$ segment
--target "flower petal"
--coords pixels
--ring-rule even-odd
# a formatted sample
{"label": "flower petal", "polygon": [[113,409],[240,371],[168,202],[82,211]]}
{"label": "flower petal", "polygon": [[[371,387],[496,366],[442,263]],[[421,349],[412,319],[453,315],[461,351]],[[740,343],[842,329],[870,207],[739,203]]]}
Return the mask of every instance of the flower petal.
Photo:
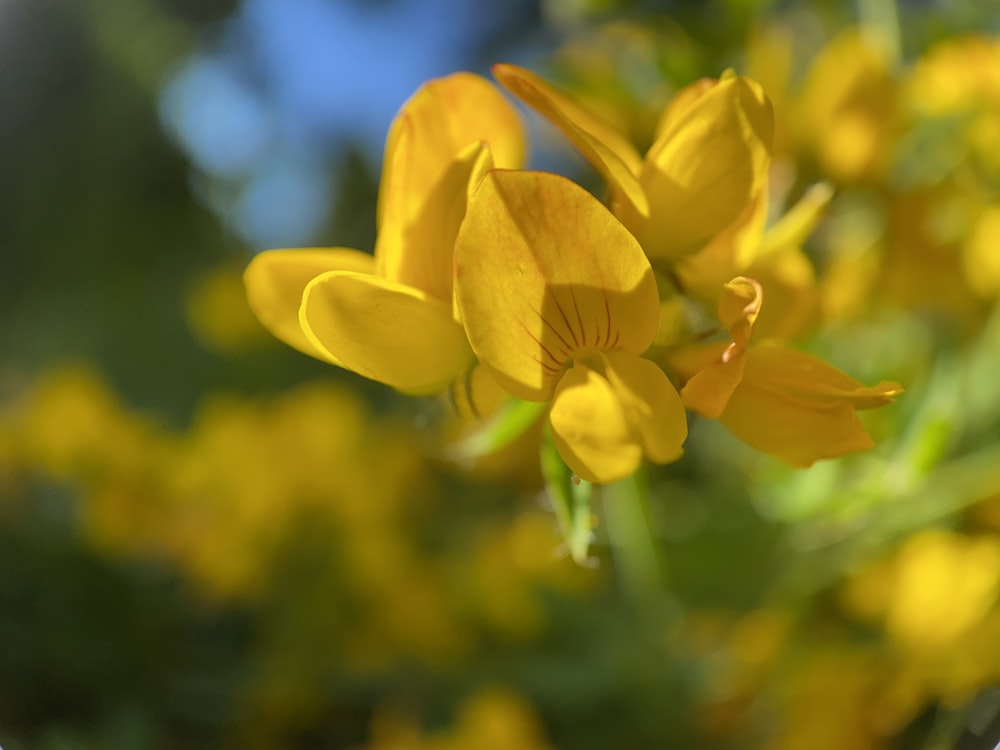
{"label": "flower petal", "polygon": [[481,141],[470,145],[453,159],[419,205],[416,213],[405,221],[397,221],[392,209],[387,211],[388,220],[384,222],[376,243],[376,257],[380,274],[388,279],[420,290],[449,305],[453,302],[454,242],[465,213],[470,194],[493,164],[487,145]]}
{"label": "flower petal", "polygon": [[617,205],[624,202],[630,205],[631,213],[648,217],[649,209],[646,197],[637,179],[642,163],[641,157],[632,144],[617,130],[568,96],[560,92],[532,72],[511,64],[497,64],[492,67],[495,78],[510,92],[550,121],[579,149],[582,154],[602,175],[609,184],[614,194],[613,204],[617,211]]}
{"label": "flower petal", "polygon": [[857,418],[856,409],[872,408],[889,403],[903,389],[896,383],[881,383],[874,387],[866,387],[818,358],[780,346],[759,346],[748,351],[742,382],[733,392],[720,421],[743,441],[792,465],[805,467],[820,459],[835,457],[872,447],[872,442]]}
{"label": "flower petal", "polygon": [[717,313],[719,319],[729,330],[734,343],[739,348],[745,348],[748,344],[754,323],[760,312],[763,300],[763,290],[756,280],[745,277],[737,277],[723,285],[723,290],[719,297]]}
{"label": "flower petal", "polygon": [[459,73],[424,84],[404,105],[388,132],[377,212],[378,233],[375,254],[381,276],[421,290],[450,303],[452,296],[452,259],[453,243],[471,189],[491,166],[518,167],[524,163],[526,144],[520,116],[495,85],[486,79],[470,73]]}
{"label": "flower petal", "polygon": [[550,413],[550,421],[554,443],[560,455],[569,467],[582,479],[597,483],[609,483],[629,476],[638,468],[642,460],[642,448],[629,423],[625,409],[612,385],[596,371],[583,364],[576,364],[563,375],[556,390]]}
{"label": "flower petal", "polygon": [[654,462],[667,463],[678,459],[683,453],[683,444],[687,436],[687,424],[685,408],[680,396],[670,381],[660,368],[652,362],[637,356],[623,353],[607,353],[602,355],[607,378],[623,406],[629,423],[639,439],[645,455]]}
{"label": "flower petal", "polygon": [[757,256],[768,213],[768,192],[763,188],[744,208],[732,223],[714,236],[697,252],[680,258],[675,265],[675,271],[686,294],[709,307],[717,299],[719,287],[735,276],[745,273]]}
{"label": "flower petal", "polygon": [[855,410],[847,402],[811,407],[791,401],[776,392],[757,388],[745,381],[731,397],[720,420],[733,434],[752,447],[777,458],[794,467],[808,467],[818,460],[840,456],[851,452],[870,449],[874,444],[858,420]]}
{"label": "flower petal", "polygon": [[758,384],[764,384],[776,390],[782,390],[788,397],[800,402],[815,401],[829,403],[845,400],[858,409],[872,409],[892,403],[895,397],[904,391],[898,383],[887,381],[868,387],[819,358],[784,346],[764,344],[753,348],[747,362],[745,376]]}
{"label": "flower petal", "polygon": [[698,249],[700,245],[734,221],[765,184],[774,126],[771,105],[759,85],[748,79],[729,75],[686,106],[677,108],[675,118],[666,124],[647,156],[639,179],[650,205],[649,220],[642,222],[622,214],[623,221],[634,229],[649,257],[671,261]]}
{"label": "flower petal", "polygon": [[473,350],[512,395],[531,401],[549,400],[565,363],[577,352],[608,350],[642,353],[655,338],[658,319],[658,296],[652,271],[638,243],[598,200],[569,180],[549,173],[497,170],[487,174],[469,206],[455,249],[457,299]]}
{"label": "flower petal", "polygon": [[760,285],[754,280],[743,277],[737,277],[724,285],[718,303],[718,316],[720,321],[729,328],[732,343],[722,350],[718,358],[689,378],[681,392],[686,406],[710,418],[719,418],[726,408],[727,403],[744,376],[744,369],[752,327],[761,308],[762,292]]}
{"label": "flower petal", "polygon": [[335,270],[369,273],[374,271],[375,262],[370,254],[347,248],[312,248],[304,249],[270,250],[258,254],[251,261],[243,274],[249,305],[262,324],[278,339],[306,354],[338,364],[329,353],[316,348],[305,335],[299,324],[299,310],[305,288],[312,279],[328,271]]}
{"label": "flower petal", "polygon": [[306,287],[300,311],[300,320],[303,331],[315,347],[324,352],[347,369],[405,392],[423,394],[442,391],[471,364],[472,358],[462,327],[452,318],[450,307],[415,289],[372,275],[334,271],[317,277]]}
{"label": "flower petal", "polygon": [[759,339],[795,340],[818,324],[821,314],[820,297],[813,265],[808,256],[797,246],[786,246],[763,253],[747,270],[747,274],[756,279],[767,292],[768,304],[762,308],[754,326],[755,336]]}
{"label": "flower petal", "polygon": [[[424,83],[402,107],[387,135],[377,215],[380,230],[385,220],[384,214],[392,201],[401,200],[410,209],[402,211],[404,218],[416,214],[416,208],[454,158],[471,144],[482,141],[489,145],[495,165],[505,168],[516,168],[524,165],[526,142],[520,116],[498,89],[488,80],[472,73],[460,72]],[[413,141],[400,153],[401,139],[405,136]]]}

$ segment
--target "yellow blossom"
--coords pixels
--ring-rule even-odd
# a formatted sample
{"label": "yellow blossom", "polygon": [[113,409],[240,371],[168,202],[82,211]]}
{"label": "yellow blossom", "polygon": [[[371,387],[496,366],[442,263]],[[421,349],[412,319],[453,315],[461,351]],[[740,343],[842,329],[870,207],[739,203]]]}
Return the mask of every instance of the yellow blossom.
{"label": "yellow blossom", "polygon": [[793,466],[807,467],[818,460],[870,448],[873,444],[858,419],[855,411],[886,405],[903,389],[890,381],[867,387],[818,358],[778,344],[750,345],[751,332],[763,301],[761,286],[754,280],[739,276],[724,286],[718,305],[718,319],[729,328],[731,342],[685,347],[668,354],[668,362],[687,379],[681,393],[686,406],[710,418],[717,418],[742,441]]}
{"label": "yellow blossom", "polygon": [[185,311],[189,326],[200,343],[211,351],[221,353],[235,353],[247,350],[269,337],[248,306],[245,291],[238,271],[228,264],[211,269],[196,281],[185,302]]}
{"label": "yellow blossom", "polygon": [[679,91],[662,113],[653,145],[642,157],[625,136],[588,109],[531,72],[512,65],[498,65],[493,68],[495,77],[510,91],[556,124],[602,175],[611,187],[613,211],[636,237],[651,260],[673,261],[696,250],[705,242],[735,220],[764,188],[773,134],[773,111],[759,84],[728,72],[719,79],[703,79]]}
{"label": "yellow blossom", "polygon": [[302,351],[406,392],[420,393],[441,391],[473,361],[453,303],[451,251],[469,193],[489,166],[520,167],[524,157],[524,139],[517,114],[489,81],[465,72],[426,83],[402,108],[387,137],[377,215],[378,236],[374,256],[347,248],[268,251],[257,256],[246,269],[245,282],[252,309],[274,335]]}
{"label": "yellow blossom", "polygon": [[808,72],[798,103],[795,123],[798,139],[813,150],[824,172],[838,182],[851,182],[880,176],[886,169],[895,122],[896,90],[889,71],[889,61],[880,46],[862,30],[851,29],[842,33],[820,52]]}
{"label": "yellow blossom", "polygon": [[655,364],[640,357],[654,340],[659,319],[659,301],[652,269],[635,239],[596,199],[570,181],[552,174],[514,171],[490,171],[472,200],[455,248],[457,297],[472,348],[500,385],[517,398],[539,402],[552,401],[549,418],[556,447],[566,464],[583,479],[604,483],[628,476],[638,467],[643,455],[662,464],[679,458],[687,431],[683,405],[669,380]]}

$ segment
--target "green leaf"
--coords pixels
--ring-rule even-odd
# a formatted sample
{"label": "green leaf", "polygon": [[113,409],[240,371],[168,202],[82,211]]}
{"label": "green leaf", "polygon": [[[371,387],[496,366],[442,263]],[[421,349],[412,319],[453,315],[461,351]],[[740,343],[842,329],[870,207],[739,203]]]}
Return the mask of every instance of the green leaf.
{"label": "green leaf", "polygon": [[462,463],[467,462],[473,463],[478,460],[495,453],[510,445],[535,423],[547,405],[543,403],[529,402],[511,397],[507,402],[495,415],[484,422],[479,429],[450,447],[449,452],[452,459]]}
{"label": "green leaf", "polygon": [[581,479],[573,474],[560,457],[547,426],[541,446],[541,467],[547,490],[564,541],[573,560],[580,565],[586,565],[589,561],[588,551],[592,538],[592,526],[591,499],[594,486],[589,482]]}

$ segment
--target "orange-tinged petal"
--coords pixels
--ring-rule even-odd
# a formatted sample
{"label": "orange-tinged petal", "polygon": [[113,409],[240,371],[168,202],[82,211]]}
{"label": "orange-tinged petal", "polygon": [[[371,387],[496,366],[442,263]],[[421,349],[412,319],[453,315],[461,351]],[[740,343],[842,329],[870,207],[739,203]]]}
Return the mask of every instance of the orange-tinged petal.
{"label": "orange-tinged petal", "polygon": [[808,467],[818,460],[841,456],[851,452],[870,449],[874,444],[861,425],[852,405],[846,401],[830,404],[809,406],[787,399],[778,392],[760,388],[745,380],[733,394],[720,421],[736,436],[751,446],[796,467]]}
{"label": "orange-tinged petal", "polygon": [[308,339],[299,324],[299,310],[305,288],[312,279],[328,271],[337,270],[366,273],[374,272],[375,262],[370,254],[347,248],[310,248],[306,249],[271,250],[260,253],[251,260],[244,273],[244,279],[249,305],[262,324],[279,340],[307,354],[338,364],[328,352],[316,348]]}
{"label": "orange-tinged petal", "polygon": [[651,207],[647,222],[621,213],[623,221],[635,231],[649,257],[672,261],[698,249],[707,240],[733,222],[765,184],[774,126],[771,105],[758,84],[746,78],[727,76],[686,106],[678,108],[676,115],[664,128],[646,157],[639,179]]}
{"label": "orange-tinged petal", "polygon": [[[392,203],[402,202],[405,207],[400,213],[405,220],[412,217],[425,197],[457,155],[473,143],[483,141],[489,145],[495,164],[500,167],[515,168],[522,166],[525,160],[526,144],[521,119],[516,110],[490,81],[472,73],[460,72],[424,84],[402,107],[387,135],[377,214],[380,230]],[[407,139],[411,142],[401,149]]]}
{"label": "orange-tinged petal", "polygon": [[828,404],[845,401],[857,409],[872,409],[889,404],[904,390],[899,384],[887,381],[868,387],[817,357],[787,347],[776,345],[761,345],[750,349],[746,365],[744,379],[752,382],[759,387],[766,387],[780,392],[788,398],[801,403],[815,402]]}
{"label": "orange-tinged petal", "polygon": [[743,277],[737,277],[724,285],[718,303],[718,318],[728,328],[733,342],[720,352],[718,358],[689,378],[681,392],[685,405],[709,418],[718,418],[726,408],[726,404],[744,376],[744,368],[752,327],[761,308],[762,292],[760,285],[754,280]]}
{"label": "orange-tinged petal", "polygon": [[874,387],[866,387],[819,359],[784,347],[762,346],[748,351],[742,382],[733,392],[720,421],[743,441],[794,466],[805,467],[820,459],[840,456],[850,452],[869,449],[874,445],[857,418],[856,409],[876,407],[890,402],[903,389],[895,383],[882,383]]}
{"label": "orange-tinged petal", "polygon": [[749,342],[751,331],[762,306],[763,298],[763,290],[756,280],[745,277],[736,277],[724,285],[718,301],[717,315],[721,323],[728,327],[735,346],[745,348]]}
{"label": "orange-tinged petal", "polygon": [[612,385],[597,372],[584,364],[576,364],[563,375],[556,390],[550,413],[550,422],[554,444],[565,463],[582,479],[597,483],[609,483],[630,476],[642,462],[642,448],[627,417],[626,410]]}
{"label": "orange-tinged petal", "polygon": [[[416,213],[405,220],[398,220],[394,207],[388,209],[376,245],[376,257],[380,274],[386,278],[418,289],[450,305],[453,299],[453,255],[455,239],[464,216],[469,196],[482,177],[493,165],[488,147],[483,141],[471,144],[453,159],[416,208]],[[409,141],[404,134],[403,141]]]}
{"label": "orange-tinged petal", "polygon": [[472,358],[462,327],[452,318],[450,307],[415,289],[372,275],[334,271],[317,277],[306,287],[300,311],[300,323],[306,335],[316,348],[327,353],[344,367],[364,376],[409,393],[422,394],[442,391],[471,364]]}
{"label": "orange-tinged petal", "polygon": [[623,353],[608,353],[601,355],[605,365],[605,374],[625,410],[627,420],[640,441],[644,454],[655,463],[667,463],[678,459],[683,453],[683,444],[687,436],[687,423],[684,405],[674,386],[659,367],[650,361],[634,355]]}
{"label": "orange-tinged petal", "polygon": [[649,210],[646,197],[638,181],[642,160],[636,149],[620,132],[575,100],[559,91],[531,71],[509,64],[493,65],[493,75],[506,89],[559,128],[606,180],[614,193],[614,206],[626,202],[631,208],[631,213],[647,217]]}
{"label": "orange-tinged petal", "polygon": [[601,350],[641,353],[654,341],[660,311],[654,275],[638,243],[597,199],[569,180],[549,173],[497,170],[487,174],[469,206],[455,249],[457,299],[472,348],[510,393],[525,400],[549,400],[564,366],[575,354]]}
{"label": "orange-tinged petal", "polygon": [[709,418],[719,418],[724,412],[730,399],[743,378],[745,361],[745,351],[732,356],[732,345],[721,352],[723,353],[717,359],[698,372],[686,382],[681,391],[681,395],[685,406]]}
{"label": "orange-tinged petal", "polygon": [[680,380],[686,382],[692,378],[700,371],[719,361],[727,349],[731,346],[731,342],[717,341],[707,344],[695,344],[678,347],[667,351],[661,361],[668,370],[677,374]]}
{"label": "orange-tinged petal", "polygon": [[759,257],[747,271],[767,292],[768,304],[762,308],[754,326],[755,336],[759,339],[773,338],[786,341],[798,338],[817,324],[820,317],[820,297],[812,262],[802,250],[794,245],[770,251]]}

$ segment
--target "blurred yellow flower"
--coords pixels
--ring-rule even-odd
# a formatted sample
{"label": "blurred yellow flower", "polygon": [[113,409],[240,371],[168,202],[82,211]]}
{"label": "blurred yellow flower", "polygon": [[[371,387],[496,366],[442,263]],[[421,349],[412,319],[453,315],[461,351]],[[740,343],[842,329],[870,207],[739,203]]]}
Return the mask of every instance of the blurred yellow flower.
{"label": "blurred yellow flower", "polygon": [[965,278],[969,288],[980,296],[990,299],[1000,296],[1000,205],[995,204],[986,207],[971,228],[962,248],[962,262]]}
{"label": "blurred yellow flower", "polygon": [[185,302],[185,310],[188,323],[196,338],[208,349],[222,353],[232,353],[244,350],[266,339],[267,333],[248,306],[246,292],[238,270],[227,264],[210,270],[198,279],[191,289]]}
{"label": "blurred yellow flower", "polygon": [[1000,592],[1000,540],[993,536],[974,538],[948,531],[928,530],[919,533],[908,539],[891,559],[872,566],[848,580],[844,594],[848,607],[867,619],[876,618],[884,620],[887,633],[900,647],[920,653],[937,652],[955,647],[996,603]]}
{"label": "blurred yellow flower", "polygon": [[996,107],[1000,106],[1000,41],[985,35],[950,37],[932,47],[920,57],[908,72],[903,88],[906,101],[919,115],[935,117],[973,112],[984,104]]}
{"label": "blurred yellow flower", "polygon": [[878,177],[884,174],[890,160],[892,140],[895,134],[897,110],[897,90],[890,72],[890,63],[881,46],[862,29],[848,29],[831,41],[812,62],[798,100],[793,124],[797,139],[814,153],[824,173],[837,182],[854,182]]}
{"label": "blurred yellow flower", "polygon": [[371,742],[366,750],[508,750],[551,750],[551,746],[545,741],[543,730],[532,706],[521,696],[510,689],[499,687],[485,687],[469,696],[459,707],[453,724],[449,729],[426,735],[413,720],[396,712],[384,711],[377,714],[373,723]]}

